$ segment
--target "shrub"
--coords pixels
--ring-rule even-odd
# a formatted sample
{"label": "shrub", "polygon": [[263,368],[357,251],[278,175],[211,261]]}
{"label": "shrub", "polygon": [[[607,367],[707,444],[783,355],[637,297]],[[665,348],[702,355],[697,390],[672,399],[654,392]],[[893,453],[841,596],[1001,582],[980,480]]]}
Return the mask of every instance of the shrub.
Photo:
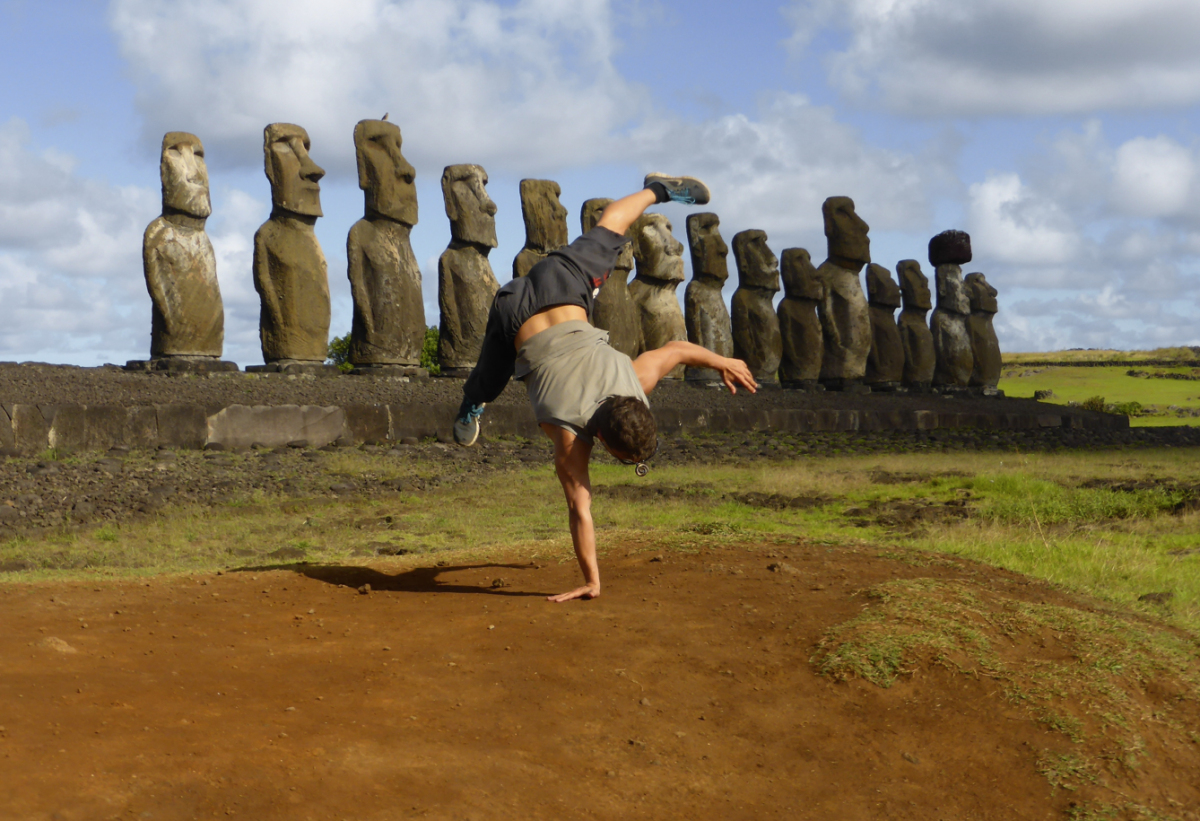
{"label": "shrub", "polygon": [[430,374],[435,376],[440,374],[440,367],[438,363],[438,348],[440,336],[438,327],[430,327],[426,329],[420,360],[420,366],[428,370]]}
{"label": "shrub", "polygon": [[1108,407],[1108,412],[1124,415],[1128,417],[1132,417],[1141,415],[1143,411],[1143,407],[1138,401],[1131,401],[1122,403],[1114,403]]}
{"label": "shrub", "polygon": [[349,372],[354,367],[348,360],[351,337],[350,332],[341,337],[335,337],[330,340],[327,350],[327,363],[335,365],[343,372]]}
{"label": "shrub", "polygon": [[1100,396],[1094,396],[1082,401],[1081,406],[1087,410],[1101,412],[1106,412],[1106,403],[1104,397]]}

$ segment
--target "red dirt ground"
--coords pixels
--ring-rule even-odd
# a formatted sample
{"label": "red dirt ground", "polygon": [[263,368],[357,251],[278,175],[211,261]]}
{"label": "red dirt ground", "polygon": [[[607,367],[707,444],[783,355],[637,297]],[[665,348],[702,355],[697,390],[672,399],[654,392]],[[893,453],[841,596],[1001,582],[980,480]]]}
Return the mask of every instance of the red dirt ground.
{"label": "red dirt ground", "polygon": [[[1058,819],[1081,793],[1054,792],[1033,765],[1052,735],[995,692],[996,686],[935,667],[885,690],[863,682],[836,683],[816,674],[808,660],[822,631],[859,613],[865,601],[853,591],[897,577],[970,578],[1017,598],[1065,603],[1065,597],[1020,577],[967,564],[919,568],[875,556],[875,551],[796,545],[665,554],[659,562],[647,551],[604,557],[605,595],[594,602],[552,605],[541,598],[575,584],[574,562],[430,567],[308,567],[141,581],[13,585],[0,588],[0,818],[26,821],[116,819],[575,819]],[[1193,773],[1164,773],[1150,794],[1180,801],[1180,819],[1200,803]],[[767,564],[783,558],[800,573],[769,572]]]}

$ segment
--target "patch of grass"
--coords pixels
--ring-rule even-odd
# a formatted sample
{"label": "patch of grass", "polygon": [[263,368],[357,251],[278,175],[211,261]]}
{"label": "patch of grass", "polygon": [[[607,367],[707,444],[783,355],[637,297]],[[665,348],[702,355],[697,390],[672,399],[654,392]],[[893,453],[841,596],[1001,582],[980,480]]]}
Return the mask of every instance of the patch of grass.
{"label": "patch of grass", "polygon": [[[1131,416],[1130,424],[1134,426],[1151,425],[1200,425],[1200,416],[1191,416],[1190,411],[1200,409],[1200,382],[1170,379],[1153,379],[1130,376],[1127,367],[1117,366],[1048,366],[1030,369],[1017,367],[1005,369],[998,387],[1011,397],[1032,398],[1036,391],[1051,390],[1054,394],[1045,401],[1057,404],[1075,402],[1085,406],[1091,400],[1100,399],[1100,403],[1094,403],[1092,409],[1103,410],[1112,406],[1130,408],[1135,404],[1141,407],[1141,415]],[[1169,411],[1172,406],[1183,410]],[[1185,371],[1181,368],[1169,370]]]}
{"label": "patch of grass", "polygon": [[1036,765],[1037,772],[1045,777],[1051,786],[1052,792],[1062,789],[1074,792],[1081,783],[1096,783],[1097,776],[1091,764],[1087,761],[1072,753],[1061,754],[1047,750],[1039,758]]}

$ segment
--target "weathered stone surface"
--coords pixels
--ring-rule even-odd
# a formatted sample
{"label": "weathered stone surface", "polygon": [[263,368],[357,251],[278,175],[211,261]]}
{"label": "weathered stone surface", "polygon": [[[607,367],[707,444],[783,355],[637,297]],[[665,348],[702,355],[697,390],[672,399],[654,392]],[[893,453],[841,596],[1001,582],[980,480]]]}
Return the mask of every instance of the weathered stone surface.
{"label": "weathered stone surface", "polygon": [[215,254],[203,226],[211,212],[208,178],[201,141],[195,135],[183,132],[169,132],[163,137],[160,165],[162,192],[162,214],[146,227],[143,239],[143,270],[152,305],[151,352],[152,357],[191,356],[220,357],[223,347],[223,307],[216,271]]}
{"label": "weathered stone surface", "polygon": [[926,319],[928,311],[932,308],[931,296],[927,277],[922,272],[917,260],[902,260],[897,266],[903,306],[898,323],[904,354],[904,367],[902,383],[912,389],[926,390],[931,386],[936,363],[936,358],[932,336]]}
{"label": "weathered stone surface", "polygon": [[871,329],[868,305],[859,280],[859,271],[870,261],[868,232],[870,227],[855,213],[853,201],[848,197],[830,197],[823,204],[824,227],[828,243],[828,257],[817,270],[824,287],[824,296],[819,309],[823,332],[824,347],[820,381],[831,388],[842,389],[849,383],[859,382],[864,378],[871,341]]}
{"label": "weathered stone surface", "polygon": [[315,220],[322,215],[319,197],[319,181],[325,172],[307,155],[310,143],[306,130],[296,125],[276,123],[264,128],[265,169],[272,188],[273,209],[270,218],[255,233],[253,264],[255,286],[261,298],[260,333],[264,361],[289,360],[323,362],[326,356],[330,321],[330,300],[326,261],[314,230]]}
{"label": "weathered stone surface", "polygon": [[[662,214],[654,213],[641,216],[632,227],[637,275],[629,285],[629,293],[637,308],[642,332],[642,350],[655,350],[672,341],[686,341],[686,325],[675,294],[676,289],[685,276],[682,244],[674,238],[670,221]],[[667,378],[682,379],[684,367],[680,365],[668,374]]]}
{"label": "weathered stone surface", "polygon": [[820,374],[823,356],[823,337],[818,308],[824,297],[824,285],[811,261],[809,252],[801,247],[783,250],[781,265],[782,278],[785,295],[777,309],[782,345],[779,378],[783,387],[811,389],[815,387]]}
{"label": "weathered stone surface", "polygon": [[864,382],[873,386],[899,386],[903,378],[904,364],[904,350],[894,311],[901,306],[901,290],[892,278],[890,271],[882,266],[873,263],[868,265],[866,277],[868,302],[872,332],[872,338]]}
{"label": "weathered stone surface", "polygon": [[[631,243],[624,246],[620,252],[608,279],[601,288],[594,301],[592,321],[595,327],[609,331],[609,344],[617,350],[631,357],[637,357],[642,345],[641,328],[637,310],[629,293],[629,277],[634,265],[633,248]],[[604,209],[613,200],[606,198],[593,198],[584,202],[580,214],[582,232],[586,233],[597,224]]]}
{"label": "weathered stone surface", "polygon": [[348,360],[355,365],[418,365],[426,331],[420,269],[410,245],[410,233],[418,218],[414,169],[401,154],[402,138],[398,125],[382,120],[360,120],[354,131],[360,188],[364,191],[365,216],[353,225],[347,237],[348,274],[354,306]]}
{"label": "weathered stone surface", "polygon": [[85,448],[87,443],[86,422],[85,410],[83,405],[63,405],[56,408],[53,415],[48,433],[48,442],[50,446],[62,453],[71,453]]}
{"label": "weathered stone surface", "polygon": [[983,274],[977,272],[966,275],[965,280],[971,311],[967,324],[973,359],[973,366],[970,381],[971,386],[996,388],[1001,374],[1002,358],[997,336],[993,326],[993,319],[998,309],[996,289],[989,284]]}
{"label": "weathered stone surface", "polygon": [[490,306],[499,285],[488,259],[489,251],[497,245],[495,222],[496,206],[486,191],[487,173],[481,166],[470,164],[446,166],[441,180],[446,212],[451,224],[452,241],[438,260],[438,298],[440,314],[438,359],[443,375],[467,375],[476,363],[481,349]]}
{"label": "weathered stone surface", "polygon": [[391,429],[390,413],[386,405],[351,404],[344,406],[345,420],[345,432],[349,439],[355,443],[382,444],[389,440]]}
{"label": "weathered stone surface", "polygon": [[0,450],[15,450],[15,440],[13,432],[13,427],[11,418],[8,413],[7,409],[0,407]]}
{"label": "weathered stone surface", "polygon": [[936,365],[933,378],[933,386],[964,387],[969,386],[973,365],[973,357],[967,323],[970,307],[960,268],[957,264],[942,264],[936,270],[937,305],[930,319],[930,327],[936,358]]}
{"label": "weathered stone surface", "polygon": [[287,405],[273,406],[256,406],[230,405],[204,420],[204,435],[207,442],[220,444],[230,448],[244,448],[256,444],[272,447],[286,446],[289,442],[306,441],[313,447],[320,447],[339,439],[346,430],[346,412],[343,408]]}
{"label": "weathered stone surface", "polygon": [[520,192],[526,235],[525,245],[513,262],[513,278],[526,276],[530,269],[551,251],[564,247],[568,244],[567,211],[559,200],[561,189],[558,183],[548,180],[525,179],[520,181]]}
{"label": "weathered stone surface", "polygon": [[202,448],[208,439],[207,415],[204,409],[198,405],[157,405],[156,409],[158,438],[157,444],[169,447],[196,449]]}
{"label": "weathered stone surface", "polygon": [[942,265],[963,265],[971,261],[972,257],[970,238],[968,233],[958,230],[947,230],[931,238],[928,249],[930,263],[935,269]]}
{"label": "weathered stone surface", "polygon": [[736,233],[733,239],[733,247],[740,285],[731,299],[731,316],[735,358],[743,360],[759,383],[772,383],[776,381],[782,354],[782,342],[778,318],[772,301],[779,288],[779,271],[778,260],[768,246],[766,232],[752,229]]}
{"label": "weathered stone surface", "polygon": [[49,436],[50,424],[36,405],[16,404],[11,407],[11,417],[13,432],[14,446],[18,452],[27,455],[40,453],[49,447]]}
{"label": "weathered stone surface", "polygon": [[[706,348],[724,357],[734,357],[733,333],[731,319],[722,294],[722,290],[729,275],[727,262],[728,248],[719,231],[719,217],[714,213],[707,212],[689,215],[685,221],[692,263],[693,277],[685,290],[685,324],[688,341]],[[686,367],[684,376],[690,380],[713,381],[721,377],[714,369]]]}

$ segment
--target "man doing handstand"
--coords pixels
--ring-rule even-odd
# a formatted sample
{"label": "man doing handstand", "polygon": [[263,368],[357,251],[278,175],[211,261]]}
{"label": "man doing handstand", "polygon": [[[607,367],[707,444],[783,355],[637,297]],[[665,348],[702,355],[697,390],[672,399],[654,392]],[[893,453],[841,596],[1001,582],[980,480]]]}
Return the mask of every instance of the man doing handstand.
{"label": "man doing handstand", "polygon": [[676,340],[632,359],[608,345],[608,333],[590,326],[595,296],[608,277],[626,239],[623,235],[650,205],[669,201],[703,205],[710,199],[707,187],[695,178],[649,174],[643,190],[608,204],[594,228],[533,266],[526,278],[515,278],[498,290],[489,314],[480,356],[464,387],[464,399],[454,422],[454,436],[459,445],[472,446],[479,436],[479,420],[486,403],[496,400],[512,377],[524,380],[537,422],[554,444],[555,469],[565,494],[574,549],[584,577],[584,585],[548,599],[555,602],[600,596],[601,588],[590,503],[589,461],[595,438],[620,462],[640,465],[657,450],[657,429],[646,396],[667,373],[680,364],[718,371],[732,394],[739,383],[753,393],[758,386],[744,361],[722,357],[698,345]]}

